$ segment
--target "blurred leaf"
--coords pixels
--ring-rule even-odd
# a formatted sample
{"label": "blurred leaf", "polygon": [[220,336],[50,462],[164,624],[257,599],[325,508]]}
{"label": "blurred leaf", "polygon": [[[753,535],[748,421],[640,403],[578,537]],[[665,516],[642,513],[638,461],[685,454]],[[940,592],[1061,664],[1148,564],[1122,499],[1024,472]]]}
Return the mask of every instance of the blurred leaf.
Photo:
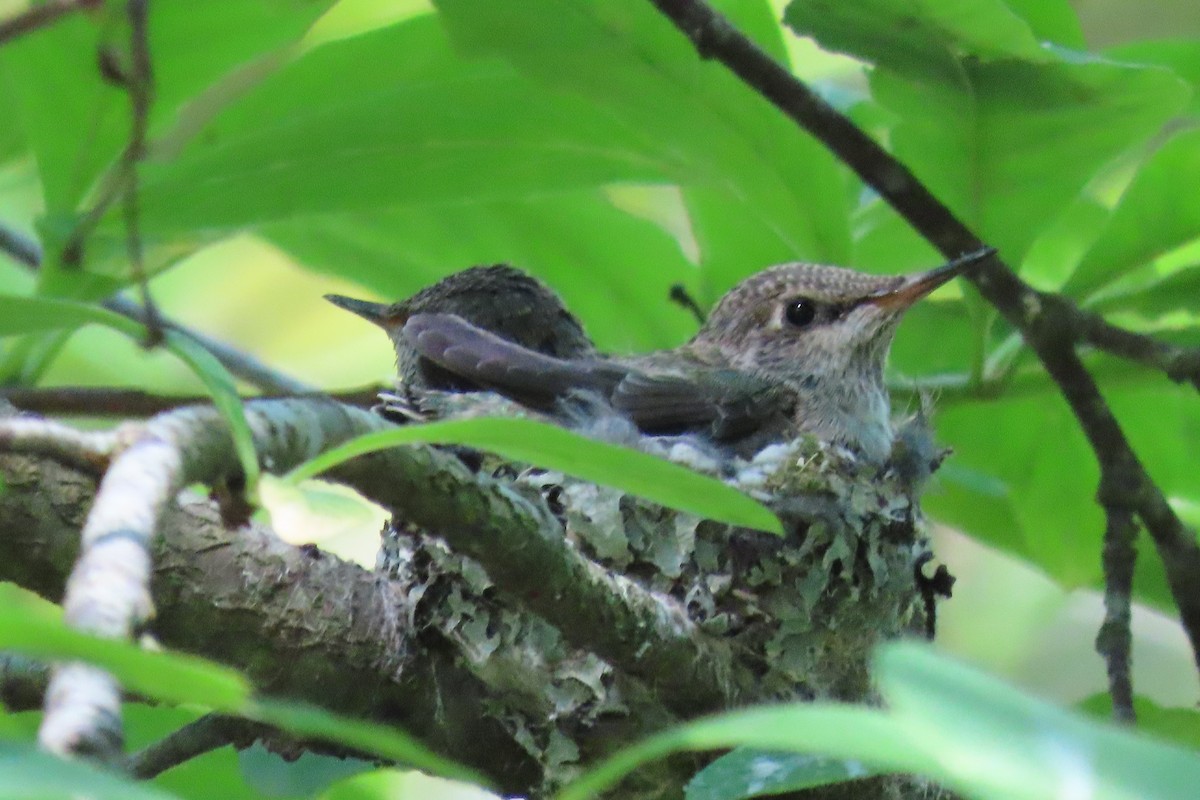
{"label": "blurred leaf", "polygon": [[1139,290],[1101,299],[1090,306],[1094,311],[1134,313],[1146,319],[1155,319],[1177,311],[1182,311],[1192,314],[1200,313],[1196,300],[1200,295],[1200,263],[1170,273],[1157,282]]}
{"label": "blurred leaf", "polygon": [[1037,231],[1060,214],[1107,162],[1151,136],[1187,100],[1186,86],[1169,70],[1103,61],[1086,54],[1040,45],[1025,23],[997,0],[944,3],[873,0],[869,3],[838,4],[798,0],[789,7],[787,19],[801,34],[812,35],[824,46],[861,57],[877,64],[870,83],[876,100],[900,118],[891,135],[892,151],[953,211],[1012,263],[1020,263]]}
{"label": "blurred leaf", "polygon": [[171,161],[146,164],[143,171],[143,226],[148,236],[178,235],[199,228],[233,230],[250,224],[320,212],[341,212],[406,204],[442,204],[525,197],[614,181],[657,178],[662,170],[641,152],[640,137],[581,99],[531,93],[529,85],[506,66],[493,62],[468,64],[454,57],[435,18],[424,16],[315,48],[274,74],[219,114]]}
{"label": "blurred leaf", "polygon": [[[706,288],[702,298],[710,301],[746,274],[746,262],[761,265],[800,258],[843,263],[850,252],[845,203],[845,172],[826,151],[723,68],[701,61],[690,44],[650,6],[607,0],[579,4],[568,0],[537,0],[515,4],[498,4],[480,0],[436,0],[437,9],[456,45],[467,57],[500,56],[556,95],[566,93],[597,105],[640,138],[639,149],[683,188],[689,209],[702,204],[712,210],[694,215],[693,222],[712,289]],[[770,5],[760,0],[716,4],[778,57],[784,52]],[[548,19],[555,20],[553,37],[544,34]],[[724,203],[725,217],[715,213],[717,203]],[[731,219],[742,225],[739,231],[728,225]]]}
{"label": "blurred leaf", "polygon": [[955,786],[984,798],[1061,798],[1076,786],[1088,786],[1089,796],[1097,800],[1123,798],[1158,798],[1162,800],[1182,800],[1193,795],[1200,776],[1200,754],[1109,724],[1103,724],[1056,707],[942,655],[927,646],[913,643],[896,643],[878,649],[874,671],[880,690],[908,736],[924,752],[936,755],[941,771]]}
{"label": "blurred leaf", "polygon": [[188,655],[147,651],[127,642],[93,637],[71,629],[44,610],[45,602],[9,584],[0,584],[0,649],[9,649],[37,657],[87,661],[112,673],[124,686],[140,694],[169,702],[188,703],[230,708],[240,706],[249,695],[250,687],[238,673]]}
{"label": "blurred leaf", "polygon": [[[19,96],[19,116],[41,171],[47,212],[55,214],[74,212],[100,172],[113,162],[124,143],[129,124],[128,103],[124,91],[104,81],[97,66],[99,49],[109,49],[116,60],[125,59],[127,30],[117,3],[101,14],[72,14],[32,36],[23,37],[0,50],[0,60]],[[164,0],[153,5],[149,15],[149,44],[154,66],[154,102],[151,115],[152,133],[174,119],[181,106],[198,92],[232,68],[271,49],[298,39],[313,21],[332,5],[332,0],[247,0],[233,4],[191,3],[184,0]]]}
{"label": "blurred leaf", "polygon": [[0,337],[42,331],[71,330],[87,324],[101,324],[119,331],[133,338],[144,337],[145,329],[140,323],[98,306],[64,300],[36,297],[0,295]]}
{"label": "blurred leaf", "polygon": [[170,800],[176,796],[155,786],[125,778],[117,773],[79,761],[68,761],[40,751],[34,743],[14,743],[0,740],[0,796],[7,800],[53,800],[66,797],[94,798],[98,800]]}
{"label": "blurred leaf", "polygon": [[768,509],[733,487],[666,460],[613,444],[593,440],[554,425],[516,418],[476,418],[405,426],[359,436],[293,469],[284,479],[293,482],[311,477],[359,455],[410,443],[463,444],[499,454],[507,458],[558,471],[644,497],[652,501],[721,522],[782,534],[780,520]]}
{"label": "blurred leaf", "polygon": [[1137,63],[1153,64],[1170,68],[1173,72],[1187,81],[1193,89],[1190,105],[1185,110],[1191,115],[1200,115],[1200,40],[1191,38],[1185,39],[1150,41],[1137,41],[1115,47],[1108,51],[1108,55],[1118,60]]}
{"label": "blurred leaf", "polygon": [[[1137,722],[1137,729],[1200,751],[1200,710],[1193,708],[1178,708],[1164,707],[1145,697],[1135,695],[1134,706]],[[1111,697],[1107,692],[1090,696],[1079,705],[1082,710],[1103,720],[1112,719],[1112,708]]]}
{"label": "blurred leaf", "polygon": [[874,771],[857,762],[828,758],[793,752],[768,751],[738,748],[717,759],[700,771],[685,787],[685,800],[738,800],[742,798],[772,795],[871,776]]}
{"label": "blurred leaf", "polygon": [[589,333],[603,349],[623,351],[675,346],[695,331],[695,320],[667,300],[672,283],[695,284],[696,269],[684,259],[675,241],[655,225],[620,211],[595,191],[575,191],[548,197],[429,207],[418,206],[300,217],[269,223],[261,232],[308,266],[357,281],[389,301],[405,297],[449,273],[476,264],[507,262],[529,270],[561,292],[569,308],[585,322]]}
{"label": "blurred leaf", "polygon": [[826,49],[847,53],[921,81],[956,82],[961,77],[959,61],[969,56],[984,62],[1010,58],[1040,63],[1050,60],[1025,21],[1000,0],[961,0],[951,3],[928,0],[860,0],[854,3],[841,3],[828,0],[793,0],[786,9],[784,21],[800,34],[812,36]]}
{"label": "blurred leaf", "polygon": [[249,718],[273,725],[303,737],[310,737],[345,745],[365,753],[378,755],[390,760],[441,776],[486,785],[486,781],[471,770],[438,755],[413,738],[396,729],[380,724],[335,715],[315,707],[298,703],[259,699],[245,706],[240,712]]}
{"label": "blurred leaf", "polygon": [[1200,198],[1193,192],[1180,190],[1200,183],[1200,130],[1193,129],[1180,133],[1169,140],[1144,163],[1116,206],[1107,226],[1088,252],[1065,287],[1068,292],[1081,297],[1172,249],[1200,236]]}
{"label": "blurred leaf", "polygon": [[1003,0],[1010,10],[1023,18],[1039,41],[1050,42],[1065,47],[1081,50],[1086,49],[1086,42],[1076,10],[1067,0]]}
{"label": "blurred leaf", "polygon": [[879,649],[873,672],[889,711],[826,703],[798,703],[733,712],[676,727],[617,754],[560,793],[560,800],[576,800],[594,795],[640,764],[679,751],[741,746],[795,751],[863,761],[885,771],[909,772],[930,777],[970,796],[992,800],[1059,800],[1078,786],[1093,800],[1128,800],[1132,798],[1183,800],[1193,797],[1200,774],[1200,754],[1061,710],[916,643],[891,643]]}
{"label": "blurred leaf", "polygon": [[321,800],[495,800],[496,795],[475,786],[433,777],[416,772],[394,769],[378,769],[337,782],[320,796]]}

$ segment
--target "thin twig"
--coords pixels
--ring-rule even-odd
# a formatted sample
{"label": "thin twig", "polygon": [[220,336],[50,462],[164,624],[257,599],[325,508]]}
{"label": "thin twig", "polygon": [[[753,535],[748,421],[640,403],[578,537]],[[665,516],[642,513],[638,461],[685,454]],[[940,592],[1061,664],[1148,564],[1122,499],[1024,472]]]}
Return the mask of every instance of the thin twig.
{"label": "thin twig", "polygon": [[[1200,546],[1169,505],[1160,488],[1149,477],[1074,348],[1073,304],[1064,298],[1040,293],[1025,283],[997,256],[980,265],[969,277],[983,295],[1022,334],[1062,392],[1096,454],[1102,474],[1102,485],[1116,487],[1099,499],[1109,513],[1115,508],[1132,508],[1150,534],[1166,570],[1168,582],[1199,667],[1200,658]],[[762,96],[824,144],[888,202],[910,225],[949,258],[979,249],[985,244],[904,166],[854,124],[733,27],[729,20],[700,0],[650,0],[691,41],[702,58],[716,58]]]}
{"label": "thin twig", "polygon": [[101,5],[102,0],[49,0],[49,2],[34,6],[11,18],[0,22],[0,46],[24,35],[48,26],[67,14]]}
{"label": "thin twig", "polygon": [[1109,323],[1099,314],[1072,308],[1078,340],[1084,342],[1111,354],[1163,372],[1172,380],[1179,383],[1190,383],[1200,392],[1200,349],[1180,347],[1162,342],[1148,336],[1129,331]]}
{"label": "thin twig", "polygon": [[191,759],[228,745],[244,748],[253,743],[269,727],[259,723],[222,714],[210,713],[176,730],[162,739],[131,755],[125,761],[125,769],[133,777],[140,780],[148,780]]}
{"label": "thin twig", "polygon": [[[279,372],[251,356],[211,337],[168,319],[162,319],[163,327],[183,334],[194,340],[221,362],[232,374],[265,392],[282,395],[303,395],[317,392],[315,387]],[[0,225],[0,249],[19,263],[36,270],[42,262],[42,252],[37,243],[9,227]],[[143,307],[120,295],[115,295],[101,303],[105,308],[147,325],[148,316]]]}
{"label": "thin twig", "polygon": [[160,345],[164,336],[162,319],[150,293],[144,263],[138,203],[139,182],[138,165],[145,154],[150,107],[153,100],[153,70],[148,41],[148,0],[128,0],[126,10],[130,28],[131,75],[127,86],[131,107],[131,130],[125,158],[128,175],[123,198],[127,250],[132,275],[139,288],[143,307],[146,313],[146,348]]}
{"label": "thin twig", "polygon": [[[106,387],[63,386],[59,387],[0,387],[0,397],[22,410],[43,415],[132,418],[145,418],[186,406],[207,403],[211,399],[206,395],[161,395],[140,390]],[[387,388],[380,385],[331,393],[308,393],[279,395],[243,396],[244,401],[255,399],[280,399],[284,397],[328,397],[348,405],[369,408],[377,403],[379,393]]]}

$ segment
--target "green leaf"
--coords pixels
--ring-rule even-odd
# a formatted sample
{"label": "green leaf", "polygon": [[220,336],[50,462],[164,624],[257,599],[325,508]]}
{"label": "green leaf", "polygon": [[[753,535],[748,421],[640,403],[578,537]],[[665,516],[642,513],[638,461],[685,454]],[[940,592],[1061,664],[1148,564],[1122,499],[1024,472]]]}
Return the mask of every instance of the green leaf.
{"label": "green leaf", "polygon": [[1050,60],[1027,23],[1000,0],[960,0],[950,3],[933,0],[860,0],[854,3],[841,3],[834,0],[793,0],[786,9],[784,21],[799,33],[813,37],[826,49],[847,53],[919,80],[955,81],[960,67],[959,61],[967,56],[986,61],[1012,58],[1036,62]]}
{"label": "green leaf", "polygon": [[304,216],[270,223],[262,228],[263,235],[311,268],[352,279],[388,300],[405,297],[453,271],[470,265],[503,262],[519,265],[549,283],[584,322],[590,335],[602,349],[618,352],[675,346],[695,332],[695,320],[667,299],[673,283],[694,284],[697,269],[685,259],[676,242],[654,224],[621,211],[592,190],[535,198],[445,206],[409,206],[360,212]]}
{"label": "green leaf", "polygon": [[1118,156],[1151,137],[1187,100],[1187,86],[1170,71],[1155,67],[1122,64],[1038,43],[1024,21],[997,0],[972,0],[956,4],[873,0],[866,4],[799,1],[789,7],[788,20],[800,33],[814,36],[823,45],[875,62],[871,85],[875,100],[900,118],[891,133],[892,152],[964,221],[1011,262],[1020,264],[1037,233],[1074,201],[1086,184]]}
{"label": "green leaf", "polygon": [[[746,274],[746,262],[762,265],[800,258],[844,263],[850,251],[846,215],[846,173],[825,150],[723,68],[702,62],[690,44],[649,6],[609,0],[581,4],[567,0],[534,0],[517,4],[498,4],[480,0],[437,0],[436,7],[457,48],[468,58],[498,55],[536,83],[541,97],[567,93],[602,109],[626,131],[638,132],[638,150],[683,189],[689,210],[703,204],[708,211],[693,219],[709,286],[701,297],[708,302]],[[766,23],[773,13],[768,2],[740,0],[716,4],[778,58],[784,53],[777,27]],[[546,36],[545,20],[555,19],[554,36]],[[715,205],[724,204],[724,217],[715,213]]]}
{"label": "green leaf", "polygon": [[66,797],[85,797],[97,800],[175,800],[177,796],[152,785],[123,777],[117,773],[79,761],[70,761],[42,752],[33,744],[0,741],[0,796],[6,800],[49,800]]}
{"label": "green leaf", "polygon": [[1084,295],[1167,252],[1200,236],[1200,200],[1194,192],[1179,190],[1200,183],[1200,130],[1183,131],[1170,139],[1143,164],[1120,199],[1106,227],[1090,249],[1065,287],[1071,294]]}
{"label": "green leaf", "polygon": [[101,324],[119,331],[133,338],[144,337],[145,329],[140,323],[98,306],[70,301],[39,297],[0,295],[0,336],[9,336],[36,332],[70,330],[89,324]]}
{"label": "green leaf", "polygon": [[871,776],[876,773],[858,762],[827,758],[792,752],[768,751],[738,748],[714,761],[698,773],[685,787],[685,800],[734,800],[765,795],[773,795]]}
{"label": "green leaf", "polygon": [[1056,707],[943,655],[924,645],[898,642],[878,650],[874,672],[881,691],[910,740],[925,752],[936,755],[940,770],[950,782],[964,791],[985,798],[1061,798],[1070,786],[1089,786],[1089,796],[1100,800],[1136,798],[1183,799],[1193,796],[1200,777],[1200,754]]}
{"label": "green leaf", "polygon": [[640,764],[675,752],[741,746],[811,753],[842,759],[859,759],[883,771],[909,772],[930,777],[970,796],[992,800],[1058,800],[1073,787],[1082,785],[1093,800],[1124,800],[1153,797],[1157,800],[1188,800],[1200,781],[1200,754],[1061,710],[917,643],[892,643],[879,648],[873,672],[888,711],[825,703],[799,703],[733,712],[671,729],[615,755],[560,793],[560,800],[577,800],[595,795]]}
{"label": "green leaf", "polygon": [[1190,106],[1185,110],[1192,116],[1200,115],[1200,40],[1194,38],[1152,41],[1140,41],[1123,44],[1108,51],[1109,56],[1120,61],[1151,64],[1167,67],[1190,84],[1193,89]]}
{"label": "green leaf", "polygon": [[184,235],[198,228],[233,230],[255,223],[313,213],[373,209],[399,205],[466,202],[539,195],[619,180],[657,179],[662,170],[641,152],[640,137],[581,99],[534,94],[528,83],[498,62],[465,63],[454,57],[436,20],[426,15],[308,51],[218,114],[170,161],[146,164],[142,173],[143,226],[148,236]]}
{"label": "green leaf", "polygon": [[244,409],[233,378],[228,371],[215,357],[187,335],[174,331],[165,331],[164,346],[179,358],[200,378],[218,410],[229,425],[236,452],[244,475],[248,496],[253,497],[256,490],[260,470],[252,433],[246,419]]}
{"label": "green leaf", "polygon": [[[1200,750],[1200,711],[1194,708],[1164,707],[1145,697],[1135,695],[1134,706],[1138,730],[1169,740],[1196,750]],[[1082,710],[1102,720],[1112,719],[1112,707],[1111,696],[1107,693],[1100,693],[1086,699],[1079,705]]]}
{"label": "green leaf", "polygon": [[413,738],[396,729],[379,724],[334,715],[315,707],[296,703],[259,699],[241,709],[241,713],[249,718],[277,726],[292,733],[338,743],[444,777],[486,785],[487,781],[473,771],[437,755]]}
{"label": "green leaf", "polygon": [[293,469],[284,479],[294,482],[308,478],[359,455],[410,443],[463,444],[494,452],[507,458],[558,471],[647,498],[662,505],[687,511],[714,520],[782,534],[781,522],[769,509],[728,485],[668,461],[621,446],[593,440],[553,425],[518,418],[480,418],[404,426],[357,437]]}
{"label": "green leaf", "polygon": [[88,661],[110,672],[127,688],[145,696],[176,703],[195,703],[212,707],[237,708],[249,698],[250,687],[242,676],[221,666],[187,655],[148,651],[127,642],[93,637],[67,627],[58,617],[57,608],[10,584],[0,584],[0,649],[11,649],[34,657]]}

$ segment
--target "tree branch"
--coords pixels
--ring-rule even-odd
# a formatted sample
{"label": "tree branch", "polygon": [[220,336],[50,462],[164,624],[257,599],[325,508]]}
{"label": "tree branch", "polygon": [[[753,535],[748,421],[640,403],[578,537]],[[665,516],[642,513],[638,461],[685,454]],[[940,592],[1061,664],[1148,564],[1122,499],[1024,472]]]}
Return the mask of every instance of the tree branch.
{"label": "tree branch", "polygon": [[[1073,305],[1064,298],[1040,293],[1025,283],[997,256],[980,265],[969,277],[983,295],[1022,334],[1062,392],[1096,454],[1102,474],[1101,484],[1114,489],[1098,498],[1111,515],[1114,508],[1132,508],[1150,534],[1166,570],[1169,585],[1199,668],[1200,663],[1200,548],[1146,472],[1074,349]],[[985,244],[905,167],[855,125],[733,27],[729,20],[700,0],[650,0],[691,41],[702,58],[715,58],[827,147],[885,199],[908,223],[949,259],[981,248]]]}
{"label": "tree branch", "polygon": [[1190,383],[1200,392],[1200,349],[1180,347],[1161,342],[1147,335],[1132,332],[1109,323],[1099,314],[1072,307],[1068,310],[1073,314],[1072,326],[1076,331],[1077,340],[1091,345],[1106,352],[1162,372],[1177,383]]}
{"label": "tree branch", "polygon": [[[205,395],[161,395],[134,389],[95,387],[64,386],[60,387],[0,387],[0,396],[21,410],[44,415],[98,417],[146,418],[188,406],[207,403],[211,399]],[[344,404],[367,409],[377,402],[379,393],[389,388],[381,385],[356,389],[326,393],[307,393],[298,396],[315,399],[327,397]],[[260,396],[243,396],[243,402],[258,399],[282,399],[299,395],[289,394],[282,397]]]}
{"label": "tree branch", "polygon": [[[418,642],[419,631],[411,624],[420,593],[400,582],[381,580],[376,574],[313,549],[289,546],[256,524],[234,531],[226,529],[214,504],[194,499],[165,511],[154,555],[155,634],[168,646],[231,664],[246,672],[258,690],[267,694],[298,698],[344,713],[362,715],[401,726],[434,749],[480,770],[511,794],[524,791],[540,777],[540,768],[500,723],[495,703],[501,696],[464,667],[456,652]],[[0,580],[11,580],[51,599],[59,598],[79,546],[79,530],[95,489],[94,477],[46,459],[0,454],[0,471],[7,489],[0,497]]]}
{"label": "tree branch", "polygon": [[156,742],[129,756],[122,765],[130,775],[140,780],[148,780],[193,758],[231,744],[240,747],[246,747],[271,727],[251,721],[222,714],[206,714]]}

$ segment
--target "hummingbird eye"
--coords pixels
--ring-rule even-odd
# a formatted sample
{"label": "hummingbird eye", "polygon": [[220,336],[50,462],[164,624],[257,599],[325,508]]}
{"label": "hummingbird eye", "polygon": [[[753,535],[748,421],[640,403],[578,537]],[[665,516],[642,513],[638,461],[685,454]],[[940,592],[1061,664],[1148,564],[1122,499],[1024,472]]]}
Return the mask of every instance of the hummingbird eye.
{"label": "hummingbird eye", "polygon": [[797,328],[802,328],[812,323],[816,316],[816,305],[812,300],[805,298],[797,298],[788,302],[785,308],[784,316],[788,323]]}

